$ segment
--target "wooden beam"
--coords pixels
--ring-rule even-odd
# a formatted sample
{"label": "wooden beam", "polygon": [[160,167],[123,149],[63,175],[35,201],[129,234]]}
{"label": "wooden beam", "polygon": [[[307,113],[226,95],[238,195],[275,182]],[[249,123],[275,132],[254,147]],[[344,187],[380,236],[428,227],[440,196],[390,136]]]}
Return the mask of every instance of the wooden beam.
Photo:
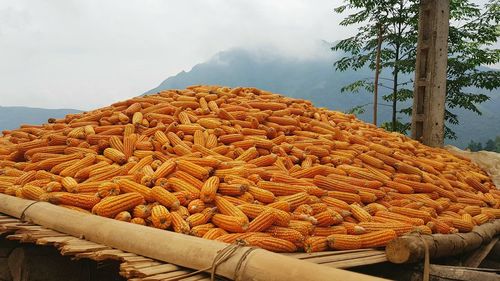
{"label": "wooden beam", "polygon": [[449,23],[449,0],[422,0],[419,13],[419,24],[415,74],[414,85],[414,95],[412,115],[412,137],[422,142],[427,145],[437,147],[443,146],[444,138],[444,117],[445,107],[448,48],[447,44]]}

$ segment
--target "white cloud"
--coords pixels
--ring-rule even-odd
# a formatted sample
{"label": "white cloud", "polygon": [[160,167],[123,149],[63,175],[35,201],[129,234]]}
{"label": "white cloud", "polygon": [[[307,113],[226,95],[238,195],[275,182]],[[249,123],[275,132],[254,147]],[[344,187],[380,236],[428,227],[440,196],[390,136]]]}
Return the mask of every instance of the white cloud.
{"label": "white cloud", "polygon": [[101,106],[137,95],[159,84],[162,80],[209,58],[219,51],[235,47],[254,48],[273,48],[285,55],[302,58],[316,55],[316,42],[322,39],[332,41],[344,37],[349,30],[336,27],[341,18],[332,11],[341,2],[324,0],[254,1],[217,0],[207,1],[163,1],[159,0],[137,1],[110,0],[106,1],[91,0],[87,1],[65,0],[33,1],[23,0],[3,0],[0,5],[0,105],[19,105],[58,108],[64,107],[86,109]]}

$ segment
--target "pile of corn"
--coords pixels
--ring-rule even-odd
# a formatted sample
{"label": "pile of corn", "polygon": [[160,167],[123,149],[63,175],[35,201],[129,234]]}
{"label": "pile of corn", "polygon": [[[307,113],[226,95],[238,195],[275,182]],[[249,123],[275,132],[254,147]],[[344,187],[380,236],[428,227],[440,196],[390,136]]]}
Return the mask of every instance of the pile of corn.
{"label": "pile of corn", "polygon": [[46,201],[68,208],[129,222],[225,242],[244,241],[248,244],[279,252],[341,250],[384,246],[391,239],[409,232],[444,233],[469,232],[475,226],[500,217],[500,193],[483,171],[466,159],[461,159],[441,149],[427,147],[400,134],[388,132],[357,120],[354,116],[312,106],[309,101],[289,98],[253,88],[232,88],[209,86],[194,86],[184,90],[168,90],[154,95],[135,98],[89,112],[68,115],[63,119],[51,119],[44,125],[23,125],[18,130],[4,131],[0,143],[0,192],[27,199]]}

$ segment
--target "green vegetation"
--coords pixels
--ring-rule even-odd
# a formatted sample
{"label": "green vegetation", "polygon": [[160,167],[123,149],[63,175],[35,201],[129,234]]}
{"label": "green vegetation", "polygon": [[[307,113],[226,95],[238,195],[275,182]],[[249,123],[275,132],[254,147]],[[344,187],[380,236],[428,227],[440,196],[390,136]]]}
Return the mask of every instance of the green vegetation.
{"label": "green vegetation", "polygon": [[472,140],[469,143],[466,148],[474,152],[483,150],[487,151],[491,151],[500,153],[500,136],[498,136],[494,139],[488,139],[485,143],[483,147],[483,145],[480,141],[476,142]]}
{"label": "green vegetation", "polygon": [[[379,25],[383,28],[383,43],[381,53],[381,79],[378,84],[380,89],[386,89],[386,94],[381,97],[392,107],[391,122],[382,124],[384,128],[405,133],[410,127],[398,120],[398,113],[411,115],[411,109],[405,101],[413,99],[413,82],[411,76],[414,71],[418,28],[418,13],[420,0],[362,0],[346,0],[344,4],[334,10],[339,14],[349,10],[354,11],[342,20],[341,25],[358,25],[358,34],[340,41],[332,49],[336,51],[342,51],[346,54],[334,63],[337,70],[342,71],[362,69],[367,66],[374,71]],[[500,87],[500,72],[482,67],[500,62],[500,50],[493,47],[500,33],[498,25],[500,18],[500,3],[496,0],[492,0],[482,7],[469,0],[450,0],[450,23],[448,43],[448,74],[445,119],[447,123],[445,130],[445,137],[455,139],[457,135],[450,125],[459,125],[457,112],[459,108],[482,114],[478,104],[489,100],[488,92]],[[374,91],[373,75],[353,82],[343,87],[342,92]],[[402,103],[403,109],[397,106]]]}

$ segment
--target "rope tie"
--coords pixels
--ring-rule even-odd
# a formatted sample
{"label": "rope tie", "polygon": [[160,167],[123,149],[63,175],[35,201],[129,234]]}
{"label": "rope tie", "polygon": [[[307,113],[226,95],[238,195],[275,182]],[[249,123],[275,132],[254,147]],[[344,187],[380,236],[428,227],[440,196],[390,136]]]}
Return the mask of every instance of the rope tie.
{"label": "rope tie", "polygon": [[429,248],[427,242],[419,232],[416,236],[421,240],[424,246],[424,258],[423,277],[423,281],[429,281],[430,279],[430,257]]}
{"label": "rope tie", "polygon": [[[202,272],[210,271],[211,279],[209,280],[214,281],[216,276],[216,270],[218,266],[226,261],[233,256],[237,250],[245,245],[244,241],[239,240],[232,244],[230,244],[224,248],[218,251],[212,262],[212,266],[189,273],[180,275],[163,280],[166,281],[175,281],[189,277],[198,274]],[[242,255],[238,261],[235,271],[236,278],[238,278],[241,267],[244,261],[248,256],[250,252],[257,248],[248,248]]]}
{"label": "rope tie", "polygon": [[22,222],[26,222],[25,219],[25,214],[28,209],[32,206],[42,201],[35,201],[31,203],[26,206],[21,213],[20,218],[19,218]]}

